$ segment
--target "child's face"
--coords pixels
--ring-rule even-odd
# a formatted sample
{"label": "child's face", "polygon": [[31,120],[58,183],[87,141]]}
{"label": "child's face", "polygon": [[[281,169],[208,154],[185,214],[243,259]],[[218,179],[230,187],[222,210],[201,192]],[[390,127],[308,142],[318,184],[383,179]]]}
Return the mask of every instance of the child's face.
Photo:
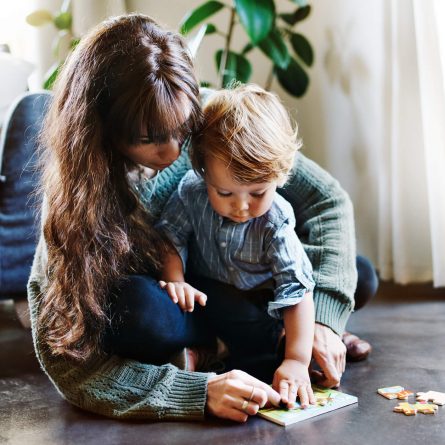
{"label": "child's face", "polygon": [[270,208],[272,204],[277,186],[277,181],[248,184],[240,184],[233,179],[229,169],[222,161],[212,158],[207,158],[205,164],[205,177],[210,204],[216,213],[233,221],[238,223],[242,223],[265,214]]}

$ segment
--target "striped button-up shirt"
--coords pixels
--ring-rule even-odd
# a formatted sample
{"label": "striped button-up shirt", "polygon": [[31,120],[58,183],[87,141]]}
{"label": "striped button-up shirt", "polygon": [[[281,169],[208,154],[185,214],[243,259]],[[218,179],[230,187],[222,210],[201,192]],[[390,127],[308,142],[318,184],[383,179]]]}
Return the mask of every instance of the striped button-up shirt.
{"label": "striped button-up shirt", "polygon": [[282,318],[281,309],[296,304],[303,298],[304,294],[313,290],[312,266],[295,232],[295,219],[291,205],[276,193],[271,209],[263,215],[243,223],[237,223],[221,216],[214,211],[209,202],[205,182],[191,170],[184,177],[166,205],[157,226],[165,232],[175,246],[182,260],[184,271],[187,265],[193,273],[201,275],[227,283],[244,290],[252,289],[269,281],[273,282],[274,298],[268,304],[268,313],[275,318]]}

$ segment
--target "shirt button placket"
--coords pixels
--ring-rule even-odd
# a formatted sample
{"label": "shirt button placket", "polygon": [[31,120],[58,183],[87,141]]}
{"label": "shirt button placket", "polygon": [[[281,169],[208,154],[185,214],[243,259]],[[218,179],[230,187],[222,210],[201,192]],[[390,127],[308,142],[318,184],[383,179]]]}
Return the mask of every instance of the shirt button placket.
{"label": "shirt button placket", "polygon": [[225,275],[226,280],[231,274],[230,267],[227,267],[227,260],[229,256],[227,246],[228,248],[227,237],[228,228],[226,224],[222,224],[221,228],[218,235],[218,241],[220,253],[220,257],[222,262],[221,266],[224,268],[220,271],[222,279]]}

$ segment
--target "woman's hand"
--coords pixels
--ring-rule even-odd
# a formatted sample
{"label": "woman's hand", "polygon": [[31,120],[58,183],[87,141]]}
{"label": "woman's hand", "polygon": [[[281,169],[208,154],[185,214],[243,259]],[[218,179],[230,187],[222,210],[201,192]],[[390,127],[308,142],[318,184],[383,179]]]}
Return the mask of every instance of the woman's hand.
{"label": "woman's hand", "polygon": [[315,331],[313,349],[313,357],[321,369],[321,372],[315,370],[311,372],[311,376],[316,380],[317,384],[328,388],[337,387],[340,385],[341,378],[346,366],[346,348],[341,339],[332,329],[319,323],[315,323]]}
{"label": "woman's hand", "polygon": [[228,419],[239,422],[245,422],[250,415],[256,415],[259,409],[269,403],[278,407],[280,400],[280,395],[268,385],[244,372],[237,370],[232,371],[210,378],[208,382],[207,397],[207,412],[218,417]]}
{"label": "woman's hand", "polygon": [[206,295],[185,282],[167,282],[162,280],[158,282],[162,289],[166,290],[169,296],[174,303],[179,305],[183,311],[192,312],[194,308],[195,301],[199,303],[202,307],[206,305],[207,297]]}
{"label": "woman's hand", "polygon": [[293,408],[295,404],[297,396],[299,397],[301,406],[304,408],[308,406],[308,404],[315,404],[316,402],[312,389],[308,370],[308,366],[301,362],[293,359],[284,359],[282,363],[275,373],[272,387],[280,394],[282,403],[286,405],[289,408]]}

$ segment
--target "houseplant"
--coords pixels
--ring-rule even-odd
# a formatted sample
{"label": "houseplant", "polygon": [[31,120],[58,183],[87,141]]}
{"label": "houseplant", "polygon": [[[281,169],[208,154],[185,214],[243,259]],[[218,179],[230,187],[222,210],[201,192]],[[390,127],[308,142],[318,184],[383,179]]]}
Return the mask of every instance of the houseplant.
{"label": "houseplant", "polygon": [[27,23],[37,27],[52,23],[57,30],[57,35],[53,43],[53,53],[56,61],[49,69],[45,75],[43,84],[43,88],[47,89],[51,89],[53,84],[56,79],[60,69],[68,53],[76,46],[80,39],[73,36],[72,25],[71,0],[65,0],[62,5],[60,11],[53,14],[51,11],[44,9],[37,10],[29,14],[26,18]]}
{"label": "houseplant", "polygon": [[[276,9],[274,0],[233,0],[231,5],[218,0],[210,0],[202,4],[185,15],[180,24],[180,32],[185,36],[199,24],[206,22],[206,35],[218,33],[224,40],[224,47],[216,51],[215,58],[219,87],[225,87],[234,80],[247,82],[252,75],[252,65],[249,60],[249,53],[258,48],[271,62],[271,68],[265,87],[269,90],[273,79],[275,75],[282,87],[292,96],[301,97],[307,90],[309,83],[309,76],[305,70],[313,64],[314,56],[311,44],[302,34],[295,31],[296,25],[309,16],[312,7],[304,0],[288,0],[296,6],[291,12],[278,13]],[[246,31],[247,41],[243,49],[239,52],[232,50],[232,40],[234,28],[239,24]],[[230,13],[228,29],[224,32],[208,21],[212,16],[227,8]]]}

